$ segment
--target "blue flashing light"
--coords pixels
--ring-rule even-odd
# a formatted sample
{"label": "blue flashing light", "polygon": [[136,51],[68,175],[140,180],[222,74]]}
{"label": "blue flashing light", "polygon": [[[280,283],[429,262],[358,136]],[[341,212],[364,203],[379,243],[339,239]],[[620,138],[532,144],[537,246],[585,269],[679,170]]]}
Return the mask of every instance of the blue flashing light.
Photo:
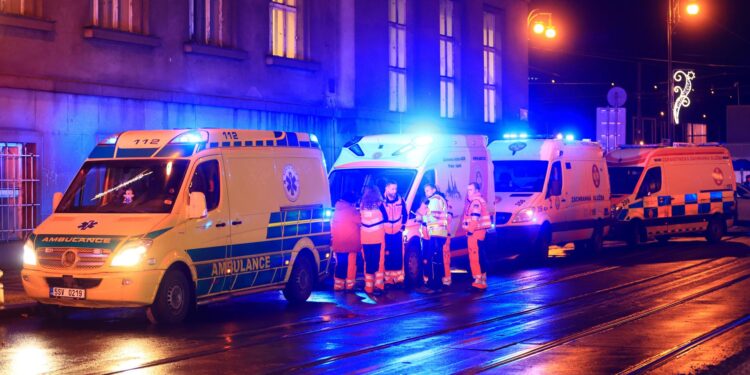
{"label": "blue flashing light", "polygon": [[431,144],[433,141],[433,137],[429,135],[424,135],[426,136],[420,136],[414,139],[413,143],[418,146],[423,146]]}
{"label": "blue flashing light", "polygon": [[110,136],[103,140],[100,144],[112,145],[116,144],[119,137],[119,134],[115,134],[115,135]]}
{"label": "blue flashing light", "polygon": [[330,218],[332,215],[332,210],[330,209],[326,209],[324,213],[324,214],[326,218]]}
{"label": "blue flashing light", "polygon": [[574,138],[573,134],[568,134],[565,136],[565,140],[568,141],[573,141],[574,139]]}
{"label": "blue flashing light", "polygon": [[507,134],[503,134],[503,139],[515,139],[519,138],[518,134],[514,133],[505,133]]}
{"label": "blue flashing light", "polygon": [[526,139],[528,138],[528,134],[526,133],[520,133],[519,136],[520,139]]}
{"label": "blue flashing light", "polygon": [[563,139],[563,135],[562,133],[558,133],[556,136],[556,139],[561,140]]}
{"label": "blue flashing light", "polygon": [[192,132],[187,132],[180,135],[173,139],[171,143],[198,143],[207,141],[207,134],[203,132],[191,131]]}
{"label": "blue flashing light", "polygon": [[309,136],[311,142],[318,143],[319,143],[318,138],[316,135],[311,133]]}

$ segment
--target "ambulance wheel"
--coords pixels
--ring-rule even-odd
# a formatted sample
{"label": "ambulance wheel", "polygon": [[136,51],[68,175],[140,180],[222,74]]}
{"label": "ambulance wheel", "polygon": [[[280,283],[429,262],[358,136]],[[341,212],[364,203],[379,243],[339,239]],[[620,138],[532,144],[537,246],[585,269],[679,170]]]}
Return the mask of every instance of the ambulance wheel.
{"label": "ambulance wheel", "polygon": [[525,251],[520,255],[523,262],[532,265],[542,263],[548,258],[549,252],[549,248],[551,244],[551,230],[548,224],[544,223],[539,231],[536,239],[533,245],[528,249],[531,251]]}
{"label": "ambulance wheel", "polygon": [[632,248],[638,246],[644,241],[645,237],[645,231],[642,224],[639,220],[635,220],[630,222],[627,227],[626,240],[628,247]]}
{"label": "ambulance wheel", "polygon": [[421,279],[420,266],[420,260],[419,241],[413,241],[407,245],[404,262],[405,276],[405,282],[407,287],[414,288],[418,287]]}
{"label": "ambulance wheel", "polygon": [[725,223],[720,216],[716,215],[709,219],[707,228],[706,233],[706,238],[709,243],[717,243],[721,241],[726,231]]}
{"label": "ambulance wheel", "polygon": [[192,289],[188,280],[184,273],[176,269],[172,268],[167,271],[162,279],[153,304],[147,308],[146,314],[149,321],[155,324],[162,324],[171,325],[180,323],[186,319],[193,307]]}
{"label": "ambulance wheel", "polygon": [[307,253],[300,253],[297,257],[285,288],[284,287],[283,294],[288,302],[294,304],[304,303],[308,299],[312,292],[315,283],[314,262]]}
{"label": "ambulance wheel", "polygon": [[586,241],[584,246],[587,252],[592,253],[590,254],[595,255],[600,254],[603,248],[604,235],[602,226],[597,224],[593,229],[592,235],[590,239]]}

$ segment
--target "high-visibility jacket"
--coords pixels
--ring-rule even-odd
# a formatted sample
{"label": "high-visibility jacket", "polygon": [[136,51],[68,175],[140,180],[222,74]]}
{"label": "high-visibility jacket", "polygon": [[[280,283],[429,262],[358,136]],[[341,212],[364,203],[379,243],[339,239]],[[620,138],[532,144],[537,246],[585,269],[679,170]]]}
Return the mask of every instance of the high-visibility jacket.
{"label": "high-visibility jacket", "polygon": [[361,249],[360,234],[360,215],[352,204],[340,199],[335,205],[335,210],[331,222],[331,247],[334,252],[359,252]]}
{"label": "high-visibility jacket", "polygon": [[393,201],[386,198],[383,203],[386,213],[386,222],[384,223],[385,233],[388,234],[395,234],[401,231],[407,219],[407,214],[405,202],[399,195]]}
{"label": "high-visibility jacket", "polygon": [[380,244],[384,242],[384,222],[387,215],[382,205],[379,205],[375,208],[360,208],[361,228],[360,230],[361,244]]}
{"label": "high-visibility jacket", "polygon": [[468,197],[466,206],[464,212],[462,226],[467,233],[472,233],[489,229],[491,226],[491,219],[487,208],[487,204],[480,194],[475,194],[474,196]]}
{"label": "high-visibility jacket", "polygon": [[448,237],[448,221],[447,202],[441,195],[437,193],[428,198],[427,212],[424,216],[424,221],[427,226],[427,229],[430,236],[443,237]]}

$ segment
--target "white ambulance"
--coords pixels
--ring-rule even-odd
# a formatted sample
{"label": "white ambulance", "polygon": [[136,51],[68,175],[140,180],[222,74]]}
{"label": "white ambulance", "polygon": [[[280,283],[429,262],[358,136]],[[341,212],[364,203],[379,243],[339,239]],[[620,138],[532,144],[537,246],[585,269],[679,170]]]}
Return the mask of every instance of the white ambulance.
{"label": "white ambulance", "polygon": [[732,222],[735,210],[735,194],[736,186],[731,157],[727,149],[716,145],[699,146],[687,144],[676,144],[672,147],[658,146],[629,146],[618,148],[607,155],[612,191],[612,199],[617,237],[633,245],[653,239],[666,241],[670,236],[701,233],[711,242],[719,242]]}
{"label": "white ambulance", "polygon": [[[352,192],[360,196],[364,186],[375,184],[383,191],[387,181],[394,180],[398,183],[398,192],[405,200],[410,213],[405,232],[405,268],[407,279],[413,283],[419,278],[419,258],[420,250],[419,225],[415,220],[415,215],[424,199],[424,184],[433,182],[446,197],[453,218],[450,222],[449,233],[451,237],[450,245],[452,256],[467,255],[466,234],[461,225],[467,187],[470,182],[479,182],[483,196],[487,201],[493,190],[492,168],[487,150],[487,137],[480,135],[426,135],[392,134],[358,137],[345,144],[329,175],[332,198],[334,202],[346,192]],[[492,242],[492,236],[488,236],[488,242]],[[488,204],[488,210],[492,211],[492,206]]]}
{"label": "white ambulance", "polygon": [[41,303],[46,310],[56,310],[56,306],[100,308],[146,306],[151,321],[174,323],[181,321],[196,305],[241,294],[283,289],[285,297],[292,302],[306,301],[315,282],[326,273],[330,258],[330,223],[331,207],[322,153],[315,136],[302,133],[222,129],[128,131],[112,137],[95,147],[64,194],[55,193],[53,214],[37,227],[24,246],[22,281],[27,294]]}
{"label": "white ambulance", "polygon": [[607,167],[602,148],[595,142],[557,139],[505,139],[492,142],[489,149],[494,166],[495,220],[498,244],[506,250],[520,251],[520,257],[534,262],[547,258],[550,245],[574,242],[577,248],[584,248],[597,253],[602,247],[603,237],[608,233],[610,217],[610,190]]}

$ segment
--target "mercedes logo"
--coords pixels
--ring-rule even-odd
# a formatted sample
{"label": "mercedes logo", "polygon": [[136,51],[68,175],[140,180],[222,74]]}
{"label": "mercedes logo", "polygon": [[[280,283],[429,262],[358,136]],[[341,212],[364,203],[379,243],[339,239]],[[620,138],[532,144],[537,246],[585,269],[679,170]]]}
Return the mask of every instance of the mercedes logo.
{"label": "mercedes logo", "polygon": [[76,263],[77,259],[77,255],[74,250],[69,250],[62,254],[61,262],[62,266],[67,267],[71,267]]}

